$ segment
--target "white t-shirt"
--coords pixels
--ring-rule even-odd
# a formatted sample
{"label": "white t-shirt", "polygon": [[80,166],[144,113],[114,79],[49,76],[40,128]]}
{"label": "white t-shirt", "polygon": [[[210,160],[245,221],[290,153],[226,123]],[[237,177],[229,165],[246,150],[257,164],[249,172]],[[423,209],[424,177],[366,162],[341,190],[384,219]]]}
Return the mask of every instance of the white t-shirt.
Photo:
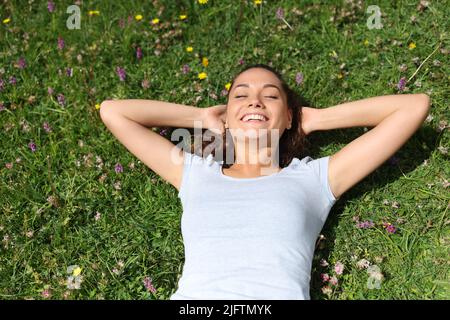
{"label": "white t-shirt", "polygon": [[178,196],[182,202],[181,230],[184,243],[185,260],[181,277],[176,292],[170,296],[169,300],[188,299],[215,300],[220,299],[271,299],[275,300],[310,299],[309,293],[312,262],[316,241],[332,207],[337,200],[331,192],[327,176],[329,156],[316,159],[307,156],[302,159],[294,158],[288,166],[273,174],[252,178],[236,178],[224,175],[222,171],[222,161],[216,161],[211,154],[204,158],[192,153],[184,152],[184,164],[182,180]]}

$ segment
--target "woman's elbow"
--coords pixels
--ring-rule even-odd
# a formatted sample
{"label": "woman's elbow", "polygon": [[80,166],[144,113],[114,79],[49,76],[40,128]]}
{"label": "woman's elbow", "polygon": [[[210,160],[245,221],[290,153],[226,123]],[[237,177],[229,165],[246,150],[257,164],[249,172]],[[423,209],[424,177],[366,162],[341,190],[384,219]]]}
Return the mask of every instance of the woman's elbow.
{"label": "woman's elbow", "polygon": [[426,110],[428,114],[431,108],[431,99],[428,94],[422,93],[417,93],[418,103],[421,107],[422,108],[426,109]]}

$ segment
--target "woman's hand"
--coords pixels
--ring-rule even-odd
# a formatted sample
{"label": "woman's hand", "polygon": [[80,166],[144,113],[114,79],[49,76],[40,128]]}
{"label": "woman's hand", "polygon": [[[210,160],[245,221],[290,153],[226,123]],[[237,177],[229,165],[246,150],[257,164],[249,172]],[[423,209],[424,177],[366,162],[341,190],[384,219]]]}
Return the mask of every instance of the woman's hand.
{"label": "woman's hand", "polygon": [[217,105],[212,107],[204,108],[203,113],[203,127],[212,131],[217,134],[222,134],[225,132],[226,112],[226,105]]}
{"label": "woman's hand", "polygon": [[319,109],[308,107],[302,107],[302,121],[301,125],[305,135],[308,135],[315,130],[314,127],[314,121],[316,121],[318,116]]}

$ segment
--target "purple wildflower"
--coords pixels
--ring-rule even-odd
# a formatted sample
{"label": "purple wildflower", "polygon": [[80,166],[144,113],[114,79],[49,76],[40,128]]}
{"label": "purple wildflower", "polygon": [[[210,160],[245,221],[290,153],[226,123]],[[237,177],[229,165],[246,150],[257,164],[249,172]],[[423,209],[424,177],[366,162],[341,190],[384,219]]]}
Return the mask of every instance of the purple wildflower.
{"label": "purple wildflower", "polygon": [[326,282],[329,281],[330,278],[328,274],[325,273],[324,275],[323,273],[320,275],[322,282]]}
{"label": "purple wildflower", "polygon": [[279,7],[276,12],[276,17],[281,20],[284,19],[284,10],[280,7]]}
{"label": "purple wildflower", "polygon": [[48,1],[47,6],[48,10],[50,13],[54,12],[55,7],[55,3],[52,1]]}
{"label": "purple wildflower", "polygon": [[115,171],[116,173],[120,173],[123,172],[123,168],[121,164],[119,163],[118,162],[115,166]]}
{"label": "purple wildflower", "polygon": [[142,59],[143,55],[142,50],[140,47],[137,47],[136,54],[136,56],[138,60]]}
{"label": "purple wildflower", "polygon": [[66,75],[70,77],[72,77],[73,73],[73,68],[66,68]]}
{"label": "purple wildflower", "polygon": [[403,91],[405,88],[406,82],[406,78],[404,77],[402,77],[399,81],[397,85],[397,87],[399,91]]}
{"label": "purple wildflower", "polygon": [[296,78],[295,79],[297,84],[300,85],[303,83],[304,77],[302,73],[303,72],[299,72],[296,74]]}
{"label": "purple wildflower", "polygon": [[240,64],[238,65],[243,65],[245,62],[243,58],[240,58],[238,63]]}
{"label": "purple wildflower", "polygon": [[58,103],[62,106],[66,105],[65,104],[65,96],[62,94],[58,94],[57,97]]}
{"label": "purple wildflower", "polygon": [[143,281],[145,288],[149,291],[153,293],[156,293],[156,289],[154,287],[152,283],[152,279],[148,277],[145,277]]}
{"label": "purple wildflower", "polygon": [[59,50],[60,50],[64,49],[65,45],[64,39],[62,37],[58,37],[58,45],[57,45]]}
{"label": "purple wildflower", "polygon": [[48,87],[48,93],[49,95],[53,95],[54,91],[55,90],[51,87]]}
{"label": "purple wildflower", "polygon": [[396,232],[396,230],[395,226],[390,223],[383,223],[383,227],[387,229],[386,230],[388,233],[392,233],[391,234]]}
{"label": "purple wildflower", "polygon": [[15,76],[10,76],[9,81],[10,84],[15,85],[17,82],[17,80]]}
{"label": "purple wildflower", "polygon": [[44,122],[43,125],[43,127],[46,132],[51,132],[52,130],[49,124],[47,123],[49,122]]}
{"label": "purple wildflower", "polygon": [[222,90],[220,94],[222,96],[227,96],[228,95],[228,91],[226,88]]}
{"label": "purple wildflower", "polygon": [[34,142],[30,142],[28,145],[28,146],[31,150],[33,152],[37,151],[36,150],[36,144]]}
{"label": "purple wildflower", "polygon": [[126,77],[126,72],[124,68],[118,67],[117,66],[116,71],[119,77],[120,81],[125,81]]}
{"label": "purple wildflower", "polygon": [[357,228],[372,228],[374,225],[375,224],[371,221],[369,221],[365,220],[367,221],[358,222],[356,225]]}
{"label": "purple wildflower", "polygon": [[24,57],[20,57],[22,58],[19,58],[18,63],[17,62],[19,69],[24,69],[26,66],[26,62]]}
{"label": "purple wildflower", "polygon": [[187,74],[190,70],[190,68],[188,64],[184,64],[182,68],[182,70],[183,74]]}
{"label": "purple wildflower", "polygon": [[51,297],[51,293],[49,289],[44,289],[41,293],[42,297],[48,299],[46,298],[50,298]]}
{"label": "purple wildflower", "polygon": [[129,25],[133,22],[133,18],[130,14],[127,19],[128,26]]}

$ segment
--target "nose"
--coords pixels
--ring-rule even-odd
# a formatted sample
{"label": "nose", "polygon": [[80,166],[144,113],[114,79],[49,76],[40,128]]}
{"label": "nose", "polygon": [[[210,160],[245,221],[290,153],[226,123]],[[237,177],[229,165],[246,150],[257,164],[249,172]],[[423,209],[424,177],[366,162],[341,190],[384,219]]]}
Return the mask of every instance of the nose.
{"label": "nose", "polygon": [[261,107],[259,108],[263,107],[263,106],[259,99],[257,97],[252,100],[250,102],[248,106],[251,107],[249,106],[257,107]]}

